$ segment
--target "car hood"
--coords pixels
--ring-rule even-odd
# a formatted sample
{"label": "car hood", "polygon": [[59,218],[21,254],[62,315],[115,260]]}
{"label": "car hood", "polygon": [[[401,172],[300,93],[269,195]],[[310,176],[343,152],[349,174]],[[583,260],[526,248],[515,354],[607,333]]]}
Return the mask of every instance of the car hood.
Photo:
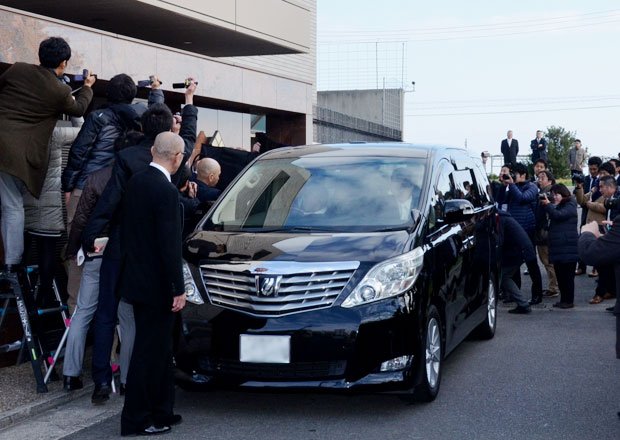
{"label": "car hood", "polygon": [[207,260],[226,261],[288,261],[309,262],[356,261],[373,263],[385,260],[410,250],[410,234],[404,230],[399,231],[359,233],[230,233],[207,231],[194,232],[185,242],[184,253],[185,259],[194,264]]}

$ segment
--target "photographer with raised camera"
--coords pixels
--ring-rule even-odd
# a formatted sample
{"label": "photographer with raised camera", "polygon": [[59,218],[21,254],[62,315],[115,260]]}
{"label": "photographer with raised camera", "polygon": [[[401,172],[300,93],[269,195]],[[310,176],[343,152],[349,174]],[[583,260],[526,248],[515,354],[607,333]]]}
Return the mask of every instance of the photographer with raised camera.
{"label": "photographer with raised camera", "polygon": [[[497,201],[499,209],[510,213],[515,220],[520,224],[530,239],[533,246],[535,246],[535,242],[536,220],[535,216],[538,193],[538,189],[535,184],[529,181],[527,167],[520,163],[512,165],[509,169],[506,165],[502,169],[501,180],[504,186],[498,190]],[[527,268],[532,281],[531,304],[539,304],[542,300],[542,278],[535,254],[533,259],[526,261]],[[520,287],[520,274],[517,270],[515,274],[515,283]],[[510,301],[511,297],[504,300]]]}
{"label": "photographer with raised camera", "polygon": [[[587,176],[577,175],[578,176],[573,175],[573,184],[575,185],[574,194],[576,196],[577,202],[582,208],[580,227],[585,225],[588,218],[588,209],[585,203],[586,199],[583,195],[590,193],[594,187],[596,188],[599,169],[602,163],[601,157],[593,156],[588,159],[588,170],[589,174]],[[584,262],[580,260],[578,260],[577,268],[574,275],[579,276],[585,274],[587,268]],[[596,272],[593,270],[592,274],[596,277]],[[595,198],[596,200],[596,194],[594,194]]]}
{"label": "photographer with raised camera", "polygon": [[578,215],[576,202],[567,187],[561,184],[556,184],[551,187],[549,195],[541,199],[540,203],[544,208],[550,220],[548,237],[549,249],[549,261],[553,263],[558,282],[560,293],[560,301],[553,304],[554,308],[569,309],[574,307],[574,267],[578,257],[577,240],[578,242],[577,223]]}
{"label": "photographer with raised camera", "polygon": [[[535,238],[538,255],[548,275],[548,289],[543,291],[543,296],[548,297],[554,297],[559,296],[559,290],[557,278],[553,264],[549,260],[548,232],[549,233],[550,220],[543,204],[539,203],[537,207],[536,218],[536,233]],[[539,202],[544,199],[549,199],[551,189],[556,183],[555,179],[551,172],[545,170],[538,173],[537,178],[537,183],[539,187]]]}
{"label": "photographer with raised camera", "polygon": [[84,86],[74,99],[71,88],[64,82],[64,73],[71,55],[71,50],[64,38],[52,37],[41,42],[38,51],[40,66],[17,62],[0,77],[0,158],[0,175],[1,229],[3,240],[5,260],[3,271],[11,272],[21,263],[24,246],[24,218],[23,195],[28,190],[36,199],[40,196],[48,167],[49,157],[49,141],[58,118],[62,114],[78,117],[83,115],[91,102],[93,94],[91,87],[95,82],[95,76],[88,76],[84,81]]}
{"label": "photographer with raised camera", "polygon": [[[140,118],[135,107],[131,105],[137,93],[137,89],[132,78],[126,74],[118,74],[111,78],[107,86],[106,92],[107,102],[103,107],[92,112],[87,116],[76,138],[70,148],[67,163],[62,174],[62,189],[65,196],[67,215],[68,233],[71,233],[73,219],[88,177],[99,170],[110,166],[114,159],[119,141],[125,137],[127,131],[140,131]],[[69,311],[72,315],[76,305],[82,271],[76,262],[75,254],[66,258],[68,281],[67,287]]]}
{"label": "photographer with raised camera", "polygon": [[[575,192],[578,202],[587,208],[587,214],[586,223],[596,222],[599,226],[600,232],[604,234],[605,230],[604,223],[607,217],[607,210],[605,206],[605,200],[601,191],[600,184],[600,180],[610,176],[613,181],[614,166],[608,162],[601,164],[598,170],[598,176],[594,183],[594,185],[589,193],[583,195],[583,189],[577,188]],[[594,295],[590,301],[590,304],[598,304],[606,299],[610,299],[614,295],[609,291],[613,289],[613,284],[611,280],[611,269],[607,267],[595,267],[590,275],[598,277],[597,284]]]}

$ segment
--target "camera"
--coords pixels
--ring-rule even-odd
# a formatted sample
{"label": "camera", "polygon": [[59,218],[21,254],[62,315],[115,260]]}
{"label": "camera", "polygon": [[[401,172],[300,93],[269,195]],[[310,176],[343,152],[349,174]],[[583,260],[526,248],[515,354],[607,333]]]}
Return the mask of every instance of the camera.
{"label": "camera", "polygon": [[605,199],[604,205],[607,210],[619,208],[617,207],[620,206],[620,198],[613,197],[606,200]]}
{"label": "camera", "polygon": [[516,176],[515,175],[515,174],[511,172],[510,174],[502,174],[501,178],[504,180],[508,180],[512,179],[514,181]]}
{"label": "camera", "polygon": [[[73,76],[73,81],[76,82],[83,82],[89,75],[90,77],[90,73],[88,69],[83,69],[82,74],[77,74]],[[92,75],[96,78],[97,78],[97,75]]]}
{"label": "camera", "polygon": [[549,199],[548,194],[547,192],[542,192],[541,194],[540,192],[538,196],[539,200],[543,200],[547,199],[547,200]]}
{"label": "camera", "polygon": [[573,184],[583,184],[584,182],[584,175],[580,173],[576,172],[573,172],[571,176],[571,180]]}
{"label": "camera", "polygon": [[[140,87],[148,87],[152,85],[152,84],[155,80],[155,76],[154,75],[150,75],[148,80],[140,80],[137,82],[137,86]],[[163,82],[159,81],[160,84],[163,84]]]}
{"label": "camera", "polygon": [[[172,88],[177,89],[182,88],[186,88],[190,86],[191,82],[189,79],[185,79],[184,82],[180,83],[174,83],[172,84]],[[198,85],[198,83],[199,82],[195,81],[195,84]]]}

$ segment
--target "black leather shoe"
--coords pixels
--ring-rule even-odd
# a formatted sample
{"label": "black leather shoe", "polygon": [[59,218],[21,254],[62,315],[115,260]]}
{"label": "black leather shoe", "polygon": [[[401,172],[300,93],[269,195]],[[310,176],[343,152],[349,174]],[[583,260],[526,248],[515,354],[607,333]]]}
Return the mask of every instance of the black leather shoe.
{"label": "black leather shoe", "polygon": [[542,303],[542,296],[540,296],[538,297],[532,298],[529,302],[530,305],[536,305]]}
{"label": "black leather shoe", "polygon": [[574,303],[557,302],[553,304],[553,308],[554,307],[562,309],[569,309],[574,307]]}
{"label": "black leather shoe", "polygon": [[180,424],[183,420],[182,416],[178,414],[173,414],[173,415],[163,418],[162,423],[163,421],[163,425],[172,426],[174,426]]}
{"label": "black leather shoe", "polygon": [[508,313],[515,314],[528,314],[531,312],[531,308],[529,306],[527,307],[518,306],[513,309],[508,310]]}
{"label": "black leather shoe", "polygon": [[111,387],[107,384],[102,384],[100,385],[96,385],[91,398],[91,402],[94,404],[102,404],[106,402],[109,398],[111,391]]}
{"label": "black leather shoe", "polygon": [[138,432],[138,435],[150,436],[151,435],[159,435],[167,433],[171,431],[171,427],[166,425],[160,426],[158,426],[152,425]]}
{"label": "black leather shoe", "polygon": [[63,386],[64,390],[68,391],[72,391],[80,389],[84,388],[83,387],[83,383],[80,377],[66,376],[67,375],[63,376]]}

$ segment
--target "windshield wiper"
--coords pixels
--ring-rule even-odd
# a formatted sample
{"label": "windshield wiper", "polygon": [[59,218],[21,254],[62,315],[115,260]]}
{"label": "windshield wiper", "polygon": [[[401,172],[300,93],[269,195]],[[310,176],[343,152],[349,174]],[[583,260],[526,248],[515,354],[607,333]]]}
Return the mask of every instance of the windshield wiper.
{"label": "windshield wiper", "polygon": [[373,229],[372,232],[386,232],[403,230],[407,230],[411,228],[412,226],[411,224],[407,224],[405,225],[401,225],[377,229]]}
{"label": "windshield wiper", "polygon": [[261,233],[278,232],[332,232],[337,231],[337,228],[332,228],[316,226],[286,226],[288,227],[268,228],[257,228],[250,231],[243,230],[241,231]]}

